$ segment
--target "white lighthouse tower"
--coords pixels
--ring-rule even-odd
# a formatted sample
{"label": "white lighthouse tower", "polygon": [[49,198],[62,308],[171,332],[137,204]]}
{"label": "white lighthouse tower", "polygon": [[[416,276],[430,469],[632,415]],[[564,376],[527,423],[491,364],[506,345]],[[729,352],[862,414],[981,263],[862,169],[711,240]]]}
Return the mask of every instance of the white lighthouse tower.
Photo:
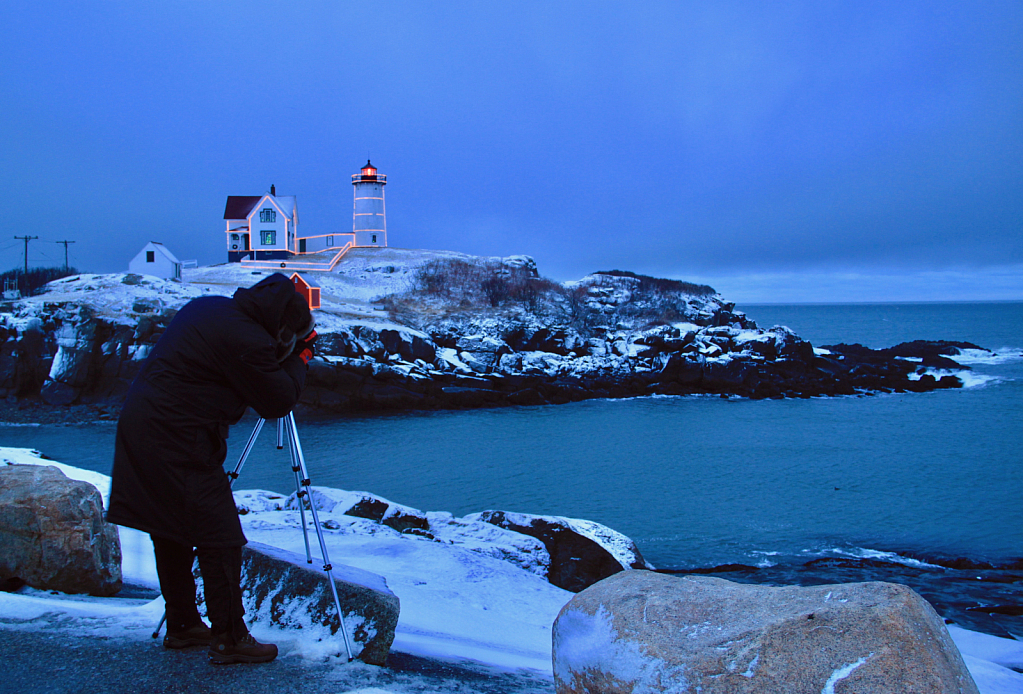
{"label": "white lighthouse tower", "polygon": [[375,167],[368,160],[359,173],[352,176],[354,191],[354,204],[353,231],[355,238],[354,247],[387,247],[384,188],[386,184],[386,175],[380,175]]}

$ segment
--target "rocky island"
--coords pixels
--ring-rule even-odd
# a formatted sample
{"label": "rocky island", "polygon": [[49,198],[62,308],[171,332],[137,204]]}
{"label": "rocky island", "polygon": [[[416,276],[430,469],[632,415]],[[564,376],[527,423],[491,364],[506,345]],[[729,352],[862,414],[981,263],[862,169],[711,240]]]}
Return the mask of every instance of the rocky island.
{"label": "rocky island", "polygon": [[[812,397],[961,387],[957,373],[969,369],[953,360],[964,350],[981,349],[974,344],[949,342],[912,342],[879,351],[853,344],[816,347],[783,326],[761,327],[708,286],[614,270],[593,273],[577,281],[559,283],[542,277],[530,257],[485,258],[450,252],[389,249],[352,250],[332,273],[311,273],[305,277],[321,287],[322,308],[316,312],[320,337],[303,397],[302,409],[337,413],[382,409],[426,409],[555,404],[591,398],[702,394],[756,398]],[[266,274],[231,263],[187,270],[181,282],[133,274],[77,275],[50,282],[43,294],[0,305],[0,390],[10,419],[21,409],[83,406],[100,417],[112,416],[144,359],[178,309],[190,299],[211,294],[231,295],[237,287],[253,285]]]}
{"label": "rocky island", "polygon": [[[302,407],[334,413],[371,409],[420,409],[559,403],[595,397],[702,394],[770,398],[913,391],[961,387],[954,374],[968,369],[953,358],[976,344],[914,341],[879,351],[853,344],[815,347],[784,327],[763,328],[709,287],[615,270],[596,272],[563,285],[541,276],[530,257],[484,258],[448,252],[377,249],[352,252],[334,272],[309,275],[321,287],[322,307],[318,312],[318,357],[312,361]],[[0,310],[0,395],[11,405],[85,405],[109,412],[127,391],[143,359],[182,304],[200,295],[231,295],[237,287],[254,285],[265,273],[227,264],[187,270],[182,283],[135,274],[82,274],[55,280],[38,296],[3,304]]]}

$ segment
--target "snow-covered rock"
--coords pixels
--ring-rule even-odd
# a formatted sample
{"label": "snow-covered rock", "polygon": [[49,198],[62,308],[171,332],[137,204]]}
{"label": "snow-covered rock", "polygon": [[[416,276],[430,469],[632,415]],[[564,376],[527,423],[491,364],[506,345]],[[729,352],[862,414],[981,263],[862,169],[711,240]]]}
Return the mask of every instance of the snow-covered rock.
{"label": "snow-covered rock", "polygon": [[486,511],[466,516],[467,520],[480,521],[535,538],[543,543],[550,557],[547,576],[551,583],[567,590],[578,592],[609,576],[624,570],[653,568],[642,556],[632,540],[612,529],[592,521],[554,516],[545,516],[499,511]]}
{"label": "snow-covered rock", "polygon": [[[243,602],[248,620],[255,623],[262,622],[283,629],[300,629],[321,640],[334,640],[342,627],[332,591],[321,566],[310,566],[303,555],[251,541],[244,547],[242,568]],[[333,583],[343,615],[343,625],[352,657],[374,665],[384,665],[394,638],[400,611],[400,601],[389,588],[384,577],[354,567],[338,565],[332,568]],[[205,611],[201,602],[200,611]]]}
{"label": "snow-covered rock", "polygon": [[855,692],[865,694],[978,694],[977,686],[942,621],[927,602],[906,586],[881,582],[802,587],[772,587],[742,584],[700,575],[677,578],[649,572],[627,572],[611,577],[575,596],[561,611],[554,626],[554,673],[558,694],[580,694],[593,691],[698,692],[725,694],[748,692]]}

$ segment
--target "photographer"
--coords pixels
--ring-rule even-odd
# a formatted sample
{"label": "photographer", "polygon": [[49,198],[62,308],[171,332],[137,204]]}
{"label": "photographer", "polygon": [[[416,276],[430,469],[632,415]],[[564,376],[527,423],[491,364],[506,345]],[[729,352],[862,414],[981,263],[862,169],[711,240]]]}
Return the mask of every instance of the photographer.
{"label": "photographer", "polygon": [[[151,534],[161,590],[166,601],[167,632],[163,645],[169,649],[208,644],[210,660],[217,663],[266,662],[276,658],[277,646],[257,642],[247,631],[241,597],[241,547],[246,543],[223,464],[229,425],[238,422],[249,406],[265,419],[284,418],[298,402],[316,336],[309,306],[287,277],[275,273],[252,287],[239,289],[231,297],[201,297],[186,304],[167,327],[129,390],[118,422],[108,521]],[[211,630],[202,621],[196,608],[193,557],[198,556]]]}

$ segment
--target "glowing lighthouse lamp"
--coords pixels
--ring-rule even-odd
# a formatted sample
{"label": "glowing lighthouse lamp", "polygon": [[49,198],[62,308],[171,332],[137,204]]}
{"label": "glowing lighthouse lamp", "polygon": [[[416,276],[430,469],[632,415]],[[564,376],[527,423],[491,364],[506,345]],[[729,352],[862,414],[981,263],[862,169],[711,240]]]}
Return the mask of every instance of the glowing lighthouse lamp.
{"label": "glowing lighthouse lamp", "polygon": [[358,174],[352,175],[352,181],[354,189],[354,202],[353,231],[355,238],[354,247],[387,247],[384,189],[386,182],[386,175],[381,175],[368,160]]}

